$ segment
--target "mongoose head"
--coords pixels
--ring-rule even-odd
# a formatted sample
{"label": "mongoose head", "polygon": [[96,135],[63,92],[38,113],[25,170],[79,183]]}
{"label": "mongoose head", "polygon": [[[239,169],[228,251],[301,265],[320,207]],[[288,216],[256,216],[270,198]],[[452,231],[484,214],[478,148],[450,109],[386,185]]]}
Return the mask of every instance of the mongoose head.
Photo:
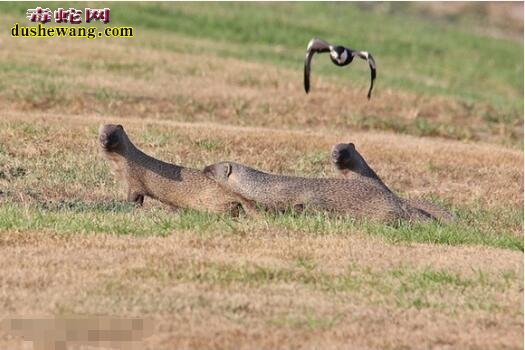
{"label": "mongoose head", "polygon": [[231,162],[220,162],[208,166],[203,169],[203,173],[209,178],[213,179],[220,183],[224,183],[228,182],[230,175],[232,175],[232,170],[233,170]]}
{"label": "mongoose head", "polygon": [[338,170],[352,170],[356,168],[360,165],[360,157],[353,143],[341,143],[333,146],[331,153],[331,161]]}
{"label": "mongoose head", "polygon": [[116,152],[121,151],[125,148],[127,137],[123,127],[119,125],[110,124],[100,125],[99,132],[99,139],[100,145],[103,150],[107,152]]}
{"label": "mongoose head", "polygon": [[237,163],[231,162],[220,162],[208,166],[203,169],[204,175],[211,179],[215,180],[220,185],[233,191],[242,194],[242,186],[239,186],[243,179],[247,179],[249,176],[249,172],[247,172],[245,167]]}

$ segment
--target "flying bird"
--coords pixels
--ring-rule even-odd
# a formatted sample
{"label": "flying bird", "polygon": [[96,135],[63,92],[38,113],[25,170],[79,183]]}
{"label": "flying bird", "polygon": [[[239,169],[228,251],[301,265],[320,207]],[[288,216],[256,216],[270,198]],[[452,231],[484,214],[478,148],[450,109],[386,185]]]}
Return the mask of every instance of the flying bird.
{"label": "flying bird", "polygon": [[359,51],[340,46],[333,46],[321,39],[317,38],[313,38],[308,44],[306,54],[304,66],[304,87],[307,94],[310,88],[310,78],[311,62],[315,53],[320,53],[329,52],[331,61],[338,66],[345,66],[351,63],[355,56],[368,61],[371,72],[371,77],[370,86],[368,91],[367,98],[370,99],[376,74],[376,67],[375,60],[369,52],[365,51]]}

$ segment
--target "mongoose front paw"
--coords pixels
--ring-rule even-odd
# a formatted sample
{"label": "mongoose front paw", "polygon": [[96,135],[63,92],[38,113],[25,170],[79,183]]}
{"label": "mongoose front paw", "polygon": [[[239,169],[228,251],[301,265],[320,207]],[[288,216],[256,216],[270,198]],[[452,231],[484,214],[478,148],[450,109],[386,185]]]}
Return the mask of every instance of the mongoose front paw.
{"label": "mongoose front paw", "polygon": [[138,206],[142,206],[144,201],[144,195],[136,193],[129,193],[128,196],[128,202],[130,202],[134,203]]}

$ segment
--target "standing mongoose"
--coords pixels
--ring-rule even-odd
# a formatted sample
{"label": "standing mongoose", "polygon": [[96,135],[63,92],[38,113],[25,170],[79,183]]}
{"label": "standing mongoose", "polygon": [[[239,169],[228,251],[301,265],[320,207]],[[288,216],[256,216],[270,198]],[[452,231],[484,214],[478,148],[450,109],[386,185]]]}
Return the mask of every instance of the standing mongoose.
{"label": "standing mongoose", "polygon": [[429,215],[408,205],[391,192],[386,190],[371,179],[355,174],[346,179],[324,178],[307,178],[270,174],[233,162],[221,162],[206,167],[203,171],[205,175],[215,180],[225,188],[238,194],[267,208],[282,210],[289,208],[307,208],[341,214],[358,219],[368,219],[382,222],[393,223],[403,219],[412,221],[431,220]]}
{"label": "standing mongoose", "polygon": [[[367,163],[360,153],[356,149],[354,143],[341,143],[333,146],[331,153],[331,160],[333,164],[340,173],[347,178],[351,178],[355,172],[356,173],[376,181],[387,190],[391,192],[381,179]],[[452,214],[446,210],[430,202],[420,199],[408,199],[407,202],[411,205],[426,212],[435,218],[444,222],[450,222],[454,220],[454,218]]]}
{"label": "standing mongoose", "polygon": [[255,206],[243,198],[221,187],[214,181],[203,175],[201,171],[163,162],[145,154],[132,143],[121,125],[106,124],[99,127],[99,142],[103,155],[109,162],[114,174],[126,183],[127,189],[127,200],[139,205],[143,204],[144,196],[149,196],[173,207],[188,208],[216,213],[229,213],[233,215],[238,215],[242,207],[247,214],[254,214]]}

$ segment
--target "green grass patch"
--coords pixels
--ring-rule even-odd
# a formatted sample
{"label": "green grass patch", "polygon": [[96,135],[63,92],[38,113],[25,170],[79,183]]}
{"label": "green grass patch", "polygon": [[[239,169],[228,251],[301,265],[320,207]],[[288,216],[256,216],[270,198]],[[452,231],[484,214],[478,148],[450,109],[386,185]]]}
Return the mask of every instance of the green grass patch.
{"label": "green grass patch", "polygon": [[167,145],[170,139],[174,135],[170,135],[166,133],[152,131],[151,129],[144,129],[140,135],[142,139],[142,144],[152,147],[161,147]]}
{"label": "green grass patch", "polygon": [[228,232],[230,228],[229,219],[215,215],[186,210],[176,213],[160,209],[142,210],[136,210],[132,204],[113,201],[92,203],[79,201],[64,201],[60,202],[39,203],[35,205],[25,206],[18,204],[4,203],[0,204],[0,230],[30,231],[45,230],[62,234],[89,233],[103,233],[123,235],[148,236],[165,236],[176,230],[194,230],[198,232],[206,232],[211,228]]}
{"label": "green grass patch", "polygon": [[74,62],[80,69],[91,72],[98,70],[97,74],[112,73],[127,76],[132,76],[136,78],[145,78],[151,75],[154,71],[155,67],[153,64],[146,62],[125,62],[100,60],[86,60],[84,61]]}
{"label": "green grass patch", "polygon": [[453,223],[455,224],[442,225],[433,223],[429,224],[416,224],[412,225],[402,224],[397,227],[373,225],[365,225],[367,233],[385,238],[392,242],[412,242],[451,245],[484,245],[508,249],[519,250],[523,251],[523,238],[510,233],[493,233],[481,230],[478,228],[468,226],[463,222]]}
{"label": "green grass patch", "polygon": [[288,314],[278,316],[268,322],[272,325],[283,327],[297,328],[299,329],[304,328],[312,330],[324,330],[329,329],[333,327],[339,323],[345,317],[341,314],[337,314],[333,316],[326,316],[316,315],[312,312],[305,311],[302,316],[292,316]]}
{"label": "green grass patch", "polygon": [[[376,287],[381,279],[386,284],[388,279],[401,280],[400,287],[406,289],[406,283],[410,285],[409,290],[430,290],[435,287],[452,285],[459,286],[447,279],[441,279],[431,278],[429,282],[427,275],[447,275],[447,272],[430,270],[416,271],[405,268],[401,274],[398,269],[374,273],[353,268],[342,274],[329,274],[309,269],[295,268],[286,268],[263,266],[255,264],[230,264],[206,262],[187,262],[180,265],[165,265],[157,263],[130,269],[126,272],[126,277],[134,279],[152,279],[170,284],[174,280],[181,282],[195,282],[228,285],[235,283],[240,283],[255,286],[271,283],[297,283],[310,286],[318,290],[336,292],[354,291],[367,285]],[[464,281],[469,281],[467,286],[474,286],[479,284],[469,280]],[[457,280],[463,280],[456,276]],[[465,287],[462,283],[459,287]]]}
{"label": "green grass patch", "polygon": [[[321,269],[306,267],[281,267],[267,266],[251,263],[221,263],[196,261],[190,260],[176,263],[153,259],[142,266],[128,269],[117,284],[113,280],[101,289],[106,292],[127,295],[134,290],[133,285],[146,285],[158,283],[169,285],[176,283],[195,283],[226,287],[238,285],[254,288],[264,285],[287,285],[292,284],[324,293],[328,293],[338,296],[350,294],[365,296],[371,303],[379,305],[394,303],[399,307],[421,309],[432,308],[453,310],[461,304],[463,297],[467,298],[468,308],[473,309],[489,309],[497,307],[488,296],[489,291],[504,291],[520,282],[515,275],[510,278],[502,274],[491,274],[473,271],[463,274],[428,267],[419,269],[403,266],[398,266],[381,271],[375,271],[351,265],[343,272],[334,274],[325,272]],[[316,328],[323,326],[313,320],[301,322],[296,326]],[[453,296],[451,304],[445,295]]]}
{"label": "green grass patch", "polygon": [[[523,251],[523,237],[507,230],[506,226],[501,226],[497,232],[487,223],[472,225],[467,219],[471,213],[461,211],[457,222],[446,225],[436,223],[414,224],[401,223],[393,226],[367,222],[359,222],[343,218],[336,218],[320,213],[298,214],[294,213],[268,214],[261,220],[253,220],[245,218],[235,219],[225,215],[218,215],[188,210],[182,210],[175,212],[157,208],[147,210],[134,208],[131,204],[115,202],[92,203],[79,201],[64,201],[24,206],[20,204],[4,203],[0,205],[0,230],[18,230],[22,231],[41,230],[51,230],[61,233],[79,233],[96,232],[114,234],[128,234],[142,236],[158,235],[163,236],[178,230],[187,231],[200,235],[214,233],[247,235],[250,231],[257,230],[283,229],[293,232],[304,232],[314,235],[322,235],[335,234],[342,235],[365,234],[382,237],[393,243],[412,242],[451,245],[482,245]],[[516,225],[523,227],[522,215],[519,216],[520,211],[514,211],[501,225]],[[490,219],[491,215],[485,214]]]}
{"label": "green grass patch", "polygon": [[[370,235],[383,237],[393,243],[410,242],[452,245],[484,245],[523,251],[523,238],[511,231],[523,226],[523,211],[517,210],[506,211],[502,210],[492,211],[478,209],[474,210],[462,209],[456,212],[457,220],[451,224],[428,223],[416,224],[401,223],[395,226],[385,225],[368,222],[357,222],[352,220],[339,218],[332,218],[325,214],[315,213],[304,215],[284,214],[270,215],[268,220],[275,226],[289,230],[308,232],[314,234],[350,234],[360,231]],[[492,227],[493,222],[498,219],[498,213],[505,212],[505,218]],[[473,216],[478,218],[472,223]]]}
{"label": "green grass patch", "polygon": [[211,139],[205,138],[201,139],[200,139],[193,141],[193,144],[199,148],[206,151],[212,151],[220,149],[223,146],[220,140]]}

